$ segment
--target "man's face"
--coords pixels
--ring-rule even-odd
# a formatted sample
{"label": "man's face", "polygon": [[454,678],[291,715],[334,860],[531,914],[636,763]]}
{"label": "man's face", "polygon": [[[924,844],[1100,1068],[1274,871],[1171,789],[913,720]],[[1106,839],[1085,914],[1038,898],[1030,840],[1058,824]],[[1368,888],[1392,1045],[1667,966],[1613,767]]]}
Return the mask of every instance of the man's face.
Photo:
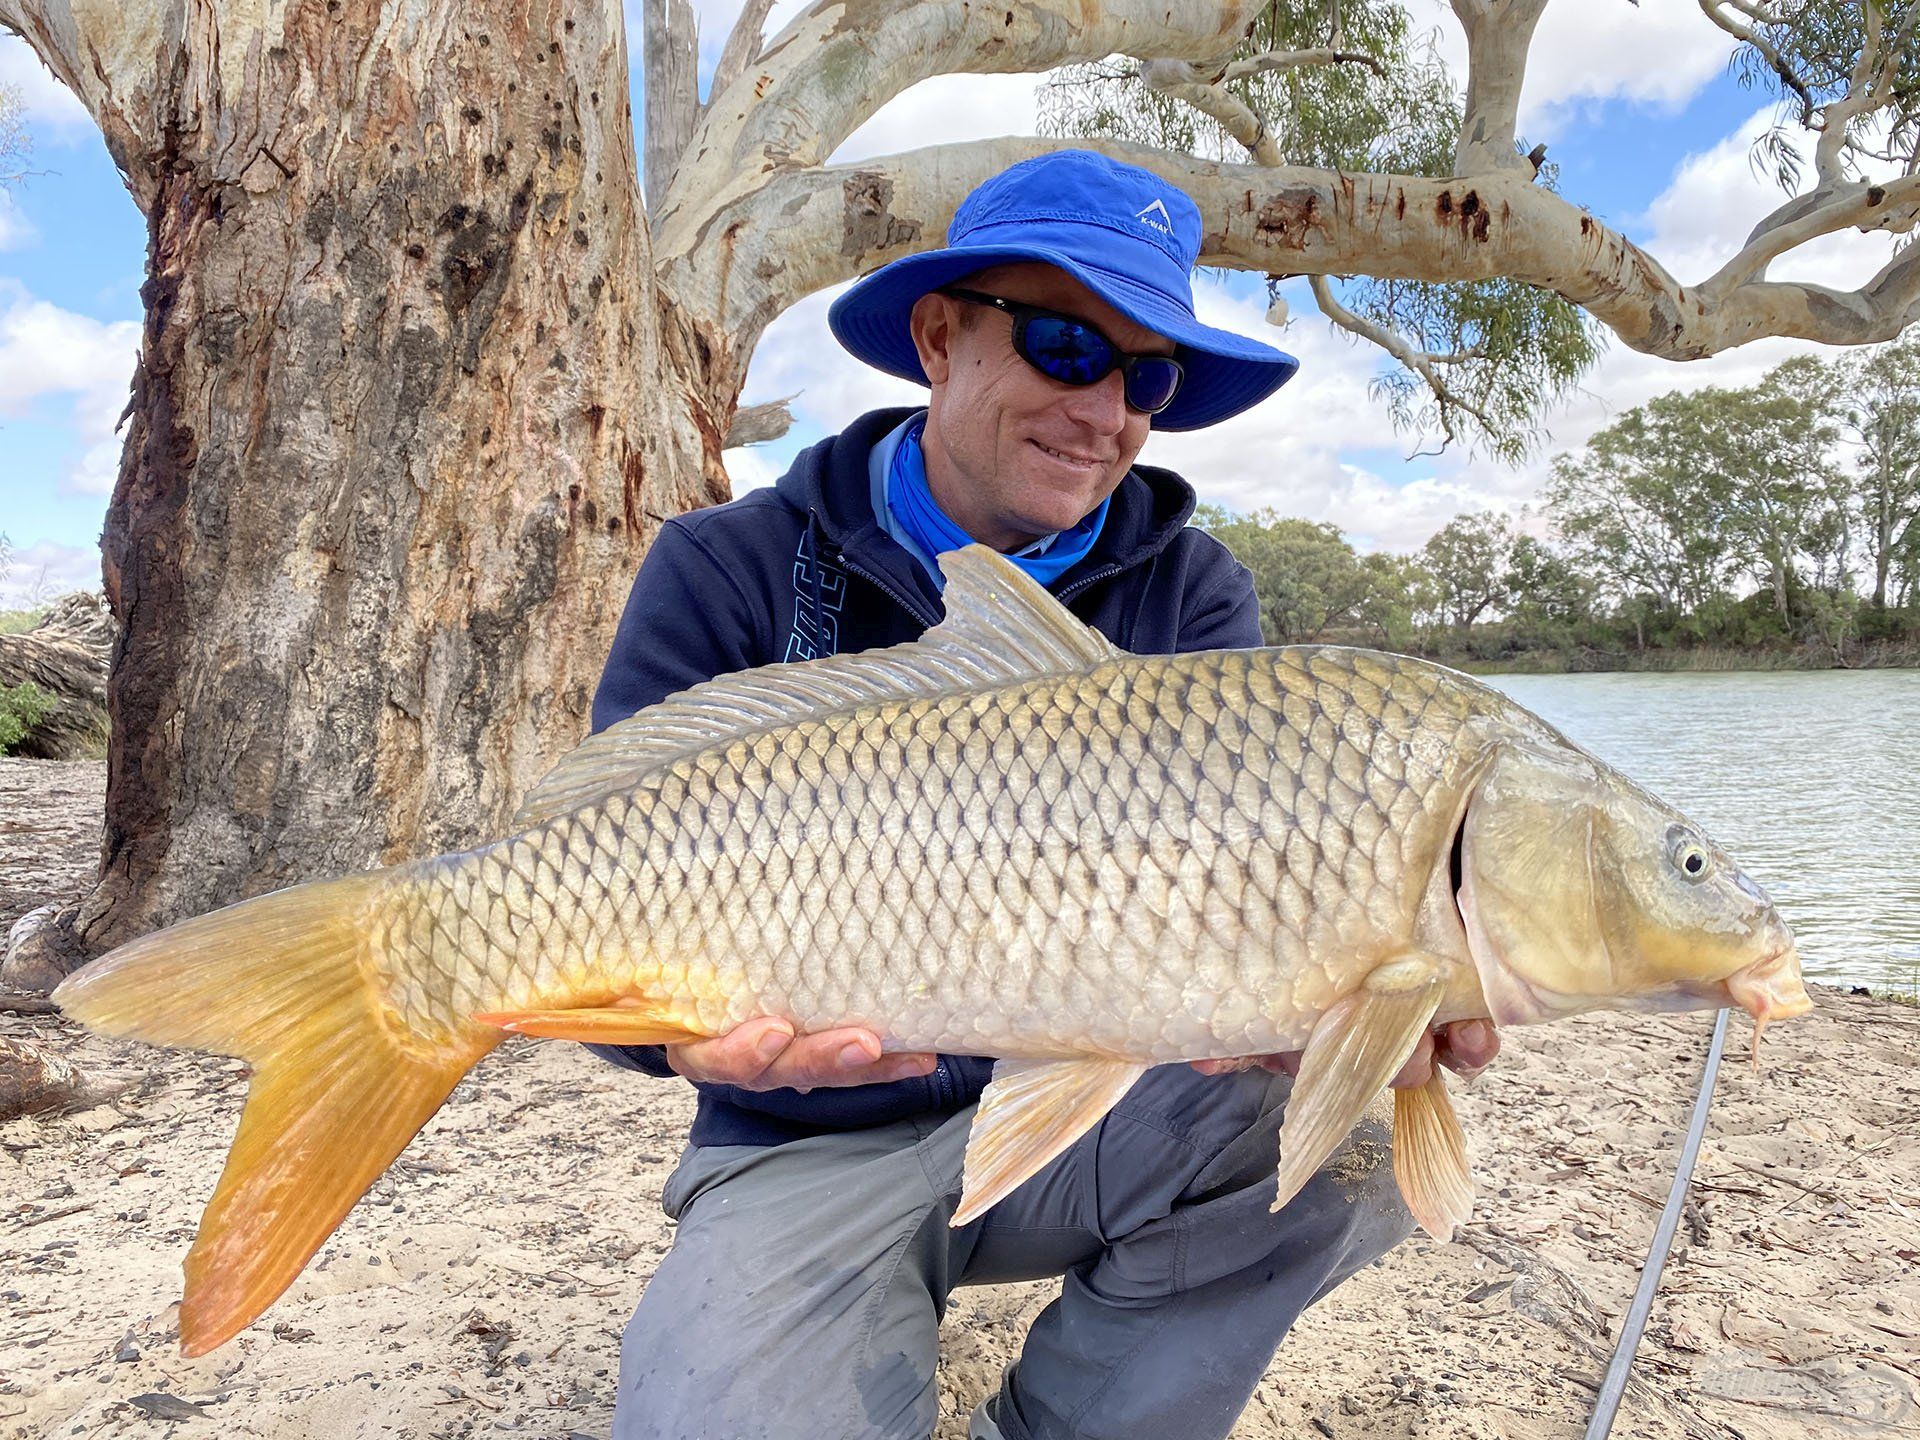
{"label": "man's face", "polygon": [[[1114,491],[1148,436],[1150,417],[1125,405],[1122,374],[1116,369],[1091,386],[1072,387],[1039,373],[1015,351],[1012,341],[1013,317],[986,307],[931,293],[915,304],[911,332],[933,390],[923,440],[930,487],[942,508],[974,537],[1005,551],[1076,524]],[[1054,310],[1094,325],[1123,351],[1136,354],[1173,354],[1174,344],[1126,318],[1065,272],[1043,263],[1019,263],[987,269],[960,282],[960,287]]]}

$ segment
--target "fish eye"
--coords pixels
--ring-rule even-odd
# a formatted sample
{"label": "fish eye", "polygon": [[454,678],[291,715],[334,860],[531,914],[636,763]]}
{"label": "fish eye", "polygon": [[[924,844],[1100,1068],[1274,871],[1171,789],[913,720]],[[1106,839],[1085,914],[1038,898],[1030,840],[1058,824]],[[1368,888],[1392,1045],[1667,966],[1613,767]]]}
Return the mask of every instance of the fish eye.
{"label": "fish eye", "polygon": [[1706,878],[1712,868],[1711,857],[1703,845],[1692,837],[1683,833],[1674,837],[1671,853],[1672,862],[1684,879],[1690,882],[1698,882]]}

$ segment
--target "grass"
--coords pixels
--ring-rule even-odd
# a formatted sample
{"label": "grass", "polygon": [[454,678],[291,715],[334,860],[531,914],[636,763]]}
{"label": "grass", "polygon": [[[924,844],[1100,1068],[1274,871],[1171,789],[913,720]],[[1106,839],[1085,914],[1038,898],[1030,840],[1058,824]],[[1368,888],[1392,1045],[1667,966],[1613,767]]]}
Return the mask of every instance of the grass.
{"label": "grass", "polygon": [[22,633],[35,627],[48,611],[46,606],[35,608],[0,610],[0,634]]}
{"label": "grass", "polygon": [[1885,987],[1875,989],[1876,998],[1886,999],[1902,1005],[1920,1008],[1920,966],[1915,966],[1902,977],[1888,982]]}

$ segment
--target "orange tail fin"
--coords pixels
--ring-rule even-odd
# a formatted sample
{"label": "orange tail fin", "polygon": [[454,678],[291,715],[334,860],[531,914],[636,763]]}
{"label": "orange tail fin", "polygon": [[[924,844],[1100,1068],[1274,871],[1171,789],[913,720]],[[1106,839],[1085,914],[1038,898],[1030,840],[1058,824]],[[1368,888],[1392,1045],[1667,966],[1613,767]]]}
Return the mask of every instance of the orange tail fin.
{"label": "orange tail fin", "polygon": [[244,1328],[283,1292],[341,1220],[472,1066],[501,1039],[497,1031],[468,1024],[432,1037],[409,1032],[381,997],[370,961],[388,913],[411,889],[405,869],[345,877],[258,897],[131,942],[72,975],[54,994],[67,1014],[104,1033],[240,1056],[255,1066],[239,1129],[185,1265],[186,1284],[181,1313],[182,1348],[187,1355],[205,1354]]}

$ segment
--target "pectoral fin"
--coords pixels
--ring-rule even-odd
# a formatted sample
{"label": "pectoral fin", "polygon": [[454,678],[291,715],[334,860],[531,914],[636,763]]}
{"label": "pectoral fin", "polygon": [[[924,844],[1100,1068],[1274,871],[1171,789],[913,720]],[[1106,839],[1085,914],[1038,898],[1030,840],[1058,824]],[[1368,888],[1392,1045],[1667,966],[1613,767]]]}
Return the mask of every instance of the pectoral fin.
{"label": "pectoral fin", "polygon": [[1276,1212],[1295,1196],[1357,1124],[1368,1104],[1385,1088],[1415,1048],[1439,1007],[1444,987],[1440,965],[1428,956],[1411,954],[1377,967],[1356,991],[1335,1004],[1320,1018],[1304,1051],[1281,1130],[1277,1197],[1271,1208]]}
{"label": "pectoral fin", "polygon": [[1469,1218],[1474,1191],[1463,1132],[1450,1101],[1442,1071],[1436,1068],[1428,1082],[1420,1088],[1396,1090],[1393,1144],[1394,1171],[1404,1200],[1418,1224],[1438,1241],[1450,1241],[1454,1227]]}
{"label": "pectoral fin", "polygon": [[616,1006],[611,1007],[534,1011],[500,1011],[474,1014],[471,1018],[478,1023],[496,1026],[513,1033],[602,1044],[637,1045],[674,1044],[708,1038],[708,1034],[691,1030],[674,1020],[638,1007]]}
{"label": "pectoral fin", "polygon": [[1089,1060],[1030,1062],[1002,1061],[996,1065],[973,1122],[965,1155],[962,1199],[949,1224],[958,1228],[983,1214],[1088,1131],[1117,1103],[1149,1067],[1142,1064],[1113,1060]]}

